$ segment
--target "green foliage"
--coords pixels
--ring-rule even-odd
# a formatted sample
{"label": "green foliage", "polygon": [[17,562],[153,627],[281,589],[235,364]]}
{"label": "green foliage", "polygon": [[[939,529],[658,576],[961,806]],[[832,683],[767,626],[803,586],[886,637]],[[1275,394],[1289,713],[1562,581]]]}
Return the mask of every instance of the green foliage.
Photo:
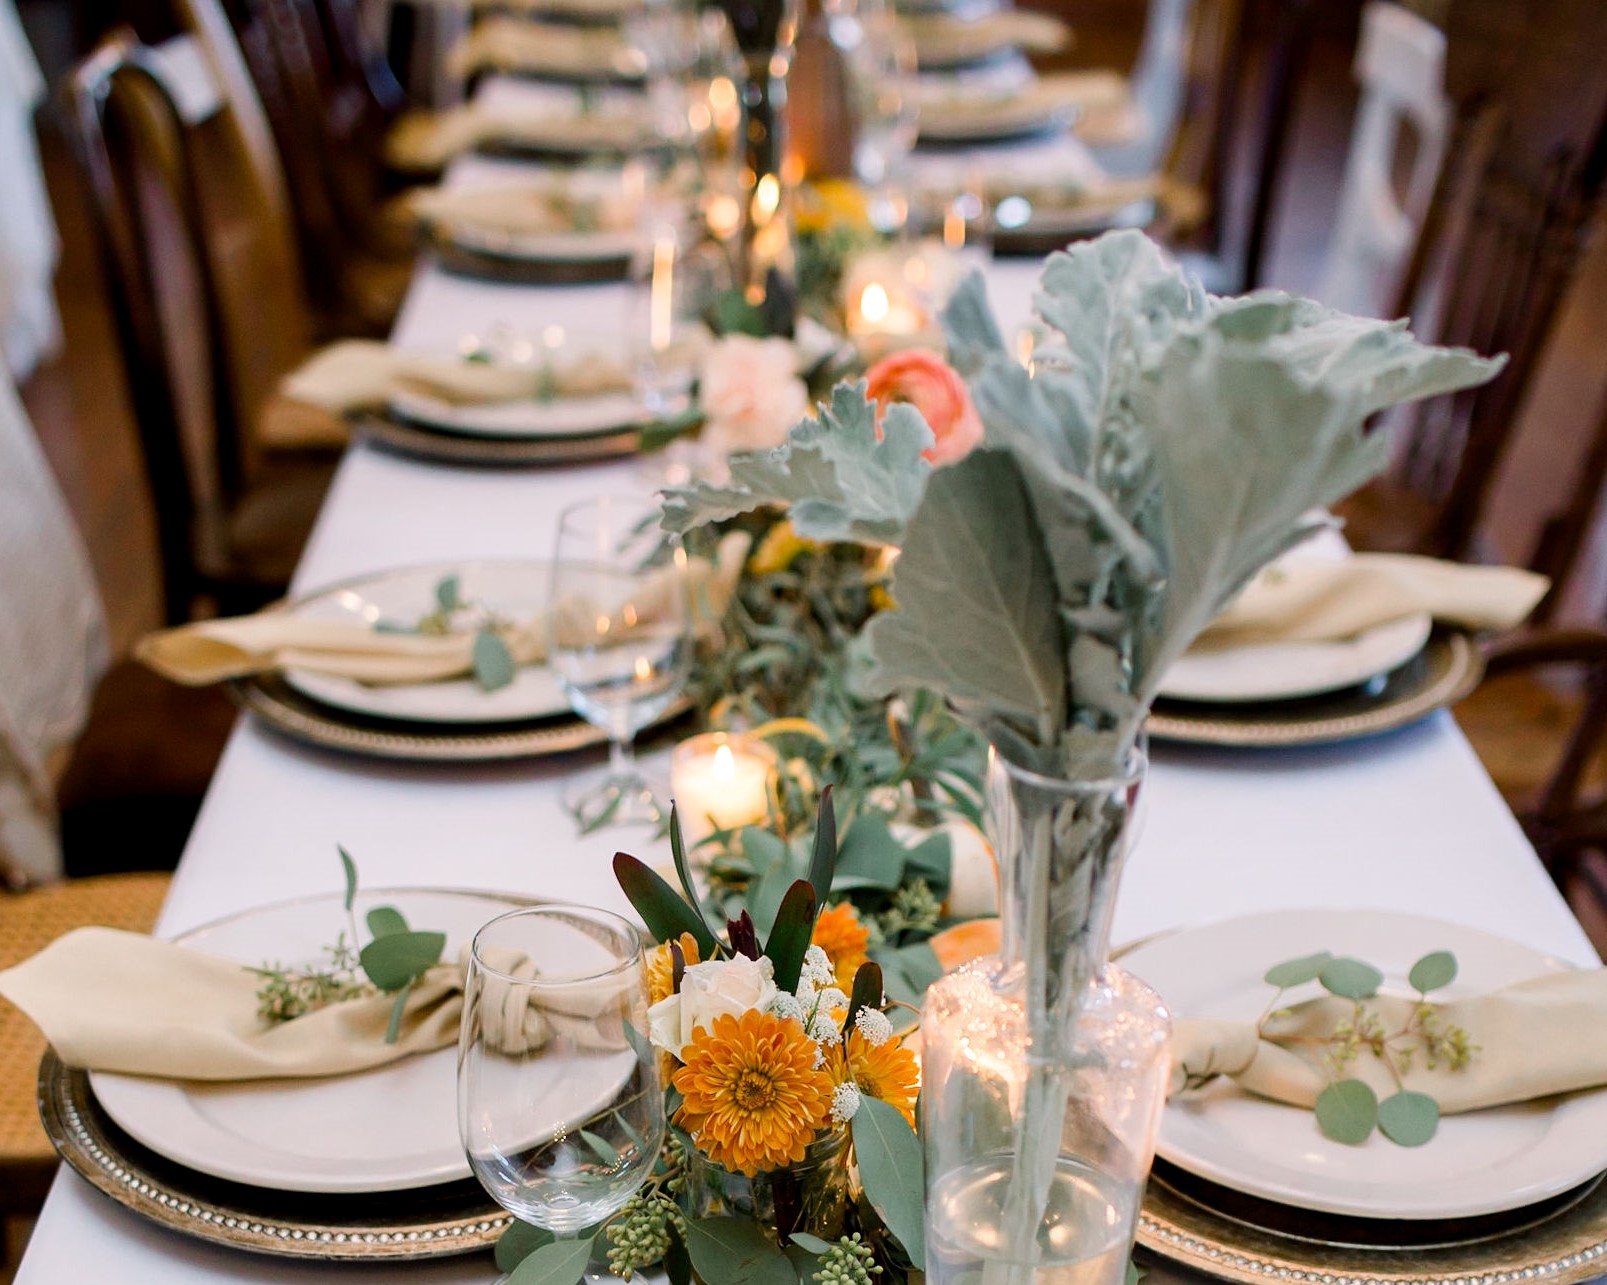
{"label": "green foliage", "polygon": [[606,1235],[609,1245],[608,1259],[610,1270],[629,1282],[635,1273],[663,1260],[669,1254],[674,1238],[685,1234],[686,1220],[677,1204],[667,1194],[655,1193],[634,1195],[607,1226]]}
{"label": "green foliage", "polygon": [[865,1195],[879,1216],[899,1242],[915,1267],[924,1270],[924,1164],[921,1146],[913,1130],[897,1108],[865,1094],[850,1124]]}
{"label": "green foliage", "polygon": [[1317,1121],[1324,1135],[1333,1140],[1348,1145],[1360,1145],[1370,1136],[1378,1120],[1378,1100],[1372,1089],[1364,1081],[1349,1079],[1335,1082],[1326,1087],[1318,1097],[1314,1107]]}
{"label": "green foliage", "polygon": [[858,1232],[842,1237],[834,1244],[828,1245],[820,1257],[819,1268],[810,1279],[818,1285],[874,1285],[875,1278],[882,1274],[883,1268],[876,1263],[874,1251],[861,1240]]}
{"label": "green foliage", "polygon": [[815,891],[806,880],[798,880],[792,884],[784,896],[764,948],[764,953],[774,965],[774,981],[780,990],[789,992],[797,989],[805,953],[809,946],[817,915],[818,903]]}
{"label": "green foliage", "polygon": [[[1337,1078],[1324,1089],[1315,1103],[1316,1122],[1325,1136],[1342,1143],[1359,1145],[1377,1128],[1400,1146],[1422,1146],[1434,1137],[1440,1114],[1438,1103],[1428,1094],[1403,1088],[1403,1078],[1419,1055],[1431,1070],[1442,1064],[1455,1071],[1466,1066],[1476,1050],[1461,1027],[1443,1024],[1436,1008],[1425,1000],[1428,992],[1449,984],[1457,975],[1457,961],[1450,951],[1434,951],[1420,958],[1411,968],[1408,981],[1418,992],[1418,1001],[1399,1030],[1389,1031],[1379,1013],[1366,1007],[1384,981],[1384,974],[1370,963],[1324,951],[1274,965],[1263,978],[1279,990],[1258,1025],[1258,1037],[1276,1044],[1285,1042],[1268,1024],[1288,1012],[1279,1007],[1286,989],[1316,981],[1330,994],[1354,1002],[1350,1016],[1337,1023],[1325,1041],[1328,1063],[1337,1075],[1365,1054],[1377,1059],[1395,1081],[1398,1091],[1380,1102],[1366,1082],[1351,1078]],[[1313,1036],[1288,1037],[1310,1044]]]}
{"label": "green foliage", "polygon": [[495,630],[486,627],[475,634],[471,654],[473,679],[482,691],[491,692],[511,685],[515,678],[516,666],[508,646]]}
{"label": "green foliage", "polygon": [[685,1232],[685,1244],[693,1268],[705,1282],[719,1282],[723,1285],[796,1285],[797,1279],[790,1262],[774,1243],[772,1232],[750,1218],[735,1216],[722,1216],[689,1220]]}
{"label": "green foliage", "polygon": [[498,1239],[495,1249],[495,1260],[498,1270],[504,1273],[511,1273],[523,1259],[540,1247],[552,1243],[554,1238],[550,1231],[524,1222],[516,1218]]}
{"label": "green foliage", "polygon": [[352,911],[358,884],[358,873],[354,861],[343,846],[337,845],[337,851],[342,864],[344,879],[344,909],[349,915]]}
{"label": "green foliage", "polygon": [[366,917],[366,922],[372,936],[377,938],[395,933],[405,932],[409,929],[406,920],[395,908],[388,906],[376,906],[369,911]]}
{"label": "green foliage", "polygon": [[655,939],[662,942],[678,938],[682,932],[690,932],[698,944],[701,959],[708,960],[716,958],[716,939],[697,911],[659,876],[642,862],[626,853],[616,853],[612,863],[616,880]]}
{"label": "green foliage", "polygon": [[595,1237],[576,1240],[556,1240],[535,1249],[522,1259],[506,1280],[506,1285],[576,1285],[586,1274]]}
{"label": "green foliage", "polygon": [[1409,1147],[1423,1145],[1432,1139],[1436,1132],[1440,1116],[1439,1104],[1431,1096],[1418,1092],[1403,1090],[1385,1099],[1378,1104],[1377,1119],[1378,1128],[1385,1136],[1400,1145]]}
{"label": "green foliage", "polygon": [[446,938],[443,932],[424,932],[403,930],[377,937],[360,951],[359,960],[370,981],[381,991],[394,992],[406,987],[439,961],[445,946]]}

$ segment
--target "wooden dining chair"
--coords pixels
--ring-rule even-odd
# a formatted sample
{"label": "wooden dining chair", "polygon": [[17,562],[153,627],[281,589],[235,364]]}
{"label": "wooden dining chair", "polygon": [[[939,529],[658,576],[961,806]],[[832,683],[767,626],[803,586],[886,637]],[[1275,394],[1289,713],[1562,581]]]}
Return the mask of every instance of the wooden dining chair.
{"label": "wooden dining chair", "polygon": [[[74,880],[18,893],[0,891],[0,971],[22,961],[74,928],[95,925],[148,933],[154,926],[171,881],[169,875],[143,873]],[[0,998],[0,1255],[8,1241],[11,1222],[35,1216],[43,1202],[59,1161],[40,1121],[36,1089],[39,1065],[47,1043],[35,1026],[5,999]]]}
{"label": "wooden dining chair", "polygon": [[[1447,558],[1476,557],[1481,519],[1528,391],[1607,194],[1607,81],[1596,53],[1607,40],[1607,8],[1592,0],[1541,0],[1521,13],[1495,0],[1460,0],[1447,8],[1446,85],[1454,119],[1444,166],[1393,312],[1410,316],[1418,333],[1432,341],[1509,354],[1509,365],[1488,387],[1428,402],[1402,424],[1402,445],[1392,472],[1342,506],[1353,542],[1365,548],[1419,552]],[[1577,555],[1602,477],[1603,442],[1571,494],[1562,497],[1530,564],[1562,583]],[[1581,409],[1580,438],[1599,431],[1587,407]]]}
{"label": "wooden dining chair", "polygon": [[[304,336],[277,334],[268,302],[282,283],[266,280],[241,244],[252,230],[249,218],[221,218],[235,194],[226,179],[200,162],[208,153],[200,129],[187,124],[163,84],[161,64],[126,30],[108,39],[72,76],[68,92],[76,149],[106,267],[113,315],[126,368],[148,483],[153,495],[168,620],[187,620],[202,599],[221,612],[248,610],[283,593],[332,473],[333,458],[274,458],[256,448],[248,418],[305,347]],[[257,398],[242,393],[248,382]]]}

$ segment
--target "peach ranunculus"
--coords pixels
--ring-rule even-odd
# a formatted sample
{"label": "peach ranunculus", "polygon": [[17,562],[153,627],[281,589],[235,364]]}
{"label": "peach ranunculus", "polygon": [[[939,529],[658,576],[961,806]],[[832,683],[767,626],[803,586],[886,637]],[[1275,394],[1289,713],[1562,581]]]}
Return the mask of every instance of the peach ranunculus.
{"label": "peach ranunculus", "polygon": [[920,348],[896,352],[875,363],[866,373],[869,395],[883,411],[892,402],[906,402],[919,411],[934,434],[935,444],[923,454],[934,464],[950,464],[962,458],[983,441],[983,426],[963,380],[940,356]]}
{"label": "peach ranunculus", "polygon": [[699,405],[706,418],[702,439],[726,454],[767,449],[780,445],[791,428],[807,416],[810,408],[806,385],[798,375],[798,356],[791,342],[778,338],[759,339],[742,335],[729,335],[710,348],[702,360],[699,375]]}

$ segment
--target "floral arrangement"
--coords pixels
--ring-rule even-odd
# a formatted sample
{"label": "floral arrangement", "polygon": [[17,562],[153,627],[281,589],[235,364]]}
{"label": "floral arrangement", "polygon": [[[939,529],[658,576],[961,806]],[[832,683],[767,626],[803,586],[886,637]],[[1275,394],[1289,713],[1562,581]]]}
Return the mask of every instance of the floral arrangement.
{"label": "floral arrangement", "polygon": [[922,1263],[922,1159],[914,1128],[920,1064],[895,1031],[878,965],[865,956],[866,936],[849,905],[823,906],[816,889],[830,889],[839,851],[830,793],[822,801],[808,876],[791,883],[764,932],[747,911],[716,929],[699,909],[678,818],[672,816],[670,836],[679,892],[638,859],[622,853],[614,859],[616,878],[659,944],[648,954],[649,1038],[664,1061],[675,1190],[655,1193],[651,1212],[639,1201],[614,1235],[614,1267],[627,1275],[662,1258],[674,1280],[680,1258],[709,1285],[765,1280],[867,1282],[888,1272],[899,1276]]}

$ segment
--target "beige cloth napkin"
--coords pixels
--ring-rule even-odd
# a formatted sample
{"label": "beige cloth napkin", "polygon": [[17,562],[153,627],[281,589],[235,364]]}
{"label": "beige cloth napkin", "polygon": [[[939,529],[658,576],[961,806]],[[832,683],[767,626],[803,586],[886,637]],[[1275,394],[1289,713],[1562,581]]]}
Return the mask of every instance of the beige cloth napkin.
{"label": "beige cloth napkin", "polygon": [[1111,73],[1052,73],[1039,77],[1024,90],[972,92],[948,91],[922,97],[920,105],[920,123],[922,130],[933,133],[978,133],[1029,125],[1059,108],[1074,109],[1079,120],[1088,113],[1113,110],[1128,101],[1125,81]]}
{"label": "beige cloth napkin", "polygon": [[979,58],[1000,49],[1012,47],[1028,53],[1049,54],[1064,50],[1071,44],[1071,30],[1065,22],[1051,15],[1020,10],[1005,10],[973,20],[963,20],[944,15],[926,15],[905,17],[900,19],[914,46],[918,67],[944,66]]}
{"label": "beige cloth napkin", "polygon": [[1506,629],[1517,625],[1532,611],[1550,585],[1545,577],[1519,569],[1465,565],[1412,555],[1360,554],[1342,561],[1281,563],[1267,569],[1202,633],[1193,646],[1197,650],[1213,650],[1261,643],[1336,640],[1425,611],[1441,621],[1471,629]]}
{"label": "beige cloth napkin", "polygon": [[459,357],[407,352],[375,340],[342,340],[324,348],[284,379],[279,389],[283,396],[338,415],[385,407],[397,392],[421,393],[454,405],[491,404],[546,396],[578,398],[632,390],[633,372],[624,357],[594,350],[530,365],[469,361]]}
{"label": "beige cloth napkin", "polygon": [[[200,622],[149,634],[136,645],[135,657],[170,680],[194,687],[278,669],[299,668],[377,685],[414,684],[458,678],[472,671],[472,634],[435,637],[375,631],[357,620],[310,620],[283,611],[267,611],[250,616]],[[703,633],[717,625],[734,593],[751,541],[745,533],[731,532],[722,539],[714,559],[690,558],[687,572],[696,628]],[[517,665],[537,663],[545,657],[548,631],[546,616],[507,629],[502,636]],[[634,597],[633,629],[646,629],[662,618],[670,603],[671,572],[667,572],[654,593]],[[584,617],[589,624],[596,610],[587,606]]]}
{"label": "beige cloth napkin", "polygon": [[533,236],[571,233],[631,231],[637,223],[635,206],[621,197],[574,197],[552,186],[528,182],[519,184],[425,188],[412,191],[402,198],[404,210],[415,220],[445,230],[459,229],[511,236]]}
{"label": "beige cloth napkin", "polygon": [[[271,1024],[257,1017],[259,978],[242,964],[134,933],[92,926],[68,933],[41,952],[0,975],[0,994],[32,1018],[67,1065],[111,1072],[202,1081],[304,1078],[352,1073],[453,1044],[458,1038],[467,958],[432,968],[410,994],[396,1043],[384,1043],[395,997],[382,994],[336,1003],[285,1022]],[[481,1008],[489,1045],[511,1054],[534,1050],[557,1032],[588,1049],[627,1048],[621,1024],[596,1019],[624,997],[617,981],[576,988],[555,1000],[544,994],[537,1010],[526,991],[489,974]],[[497,966],[510,977],[532,979],[538,974],[523,955],[508,953]]]}
{"label": "beige cloth napkin", "polygon": [[467,104],[440,111],[414,111],[399,118],[385,141],[385,159],[393,168],[410,172],[430,172],[442,169],[450,160],[484,142],[494,140],[567,150],[636,150],[648,142],[640,117],[606,109],[587,113],[542,114]]}
{"label": "beige cloth napkin", "polygon": [[476,23],[449,51],[446,64],[453,75],[465,77],[484,71],[518,71],[585,77],[641,78],[646,66],[641,54],[624,41],[616,27],[589,27],[534,21],[525,16],[497,15]]}
{"label": "beige cloth napkin", "polygon": [[[1420,1052],[1403,1076],[1404,1087],[1434,1096],[1444,1113],[1464,1112],[1607,1084],[1607,968],[1548,974],[1489,994],[1433,1005],[1441,1027],[1460,1025],[1478,1050],[1462,1070],[1429,1069]],[[1225,1074],[1259,1096],[1309,1107],[1330,1080],[1322,1046],[1286,1048],[1259,1040],[1254,1024],[1183,1018],[1174,1023],[1171,1093],[1180,1092],[1190,1078]],[[1269,1035],[1325,1037],[1354,1011],[1349,1001],[1327,996],[1294,1006],[1288,1016],[1268,1021]],[[1381,1098],[1396,1092],[1395,1082],[1379,1060],[1365,1051],[1345,1068],[1345,1077],[1365,1079]],[[1366,1004],[1380,1015],[1387,1031],[1400,1030],[1416,1000],[1382,996]]]}

